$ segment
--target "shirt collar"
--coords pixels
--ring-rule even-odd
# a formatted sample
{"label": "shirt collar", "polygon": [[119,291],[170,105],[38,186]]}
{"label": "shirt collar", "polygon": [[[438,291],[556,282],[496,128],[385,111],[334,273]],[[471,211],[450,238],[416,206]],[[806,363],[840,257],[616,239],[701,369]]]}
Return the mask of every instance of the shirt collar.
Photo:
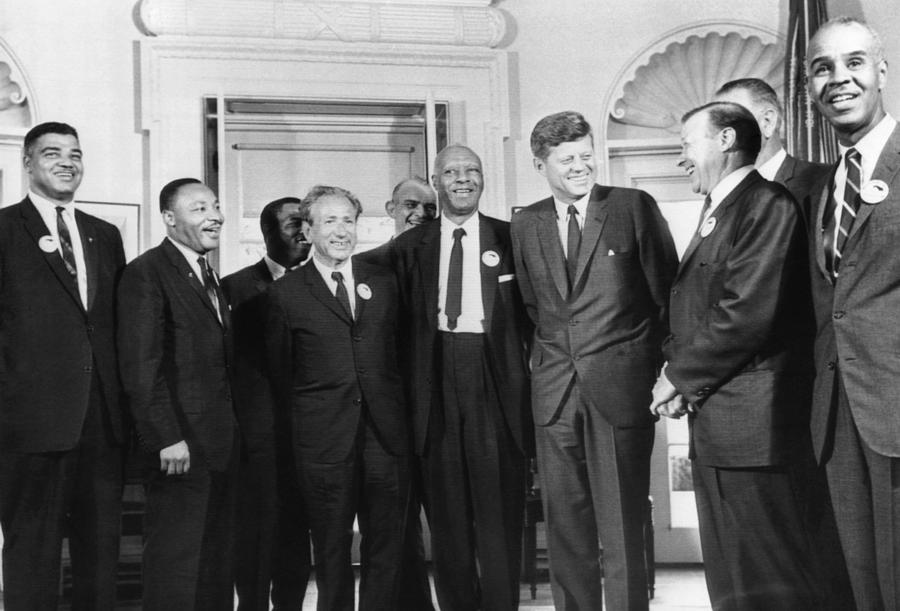
{"label": "shirt collar", "polygon": [[72,214],[74,214],[74,200],[64,203],[54,202],[34,192],[33,190],[29,189],[28,196],[30,200],[38,209],[49,210],[55,215],[56,213],[56,207],[61,206]]}
{"label": "shirt collar", "polygon": [[784,148],[780,148],[771,158],[755,169],[767,180],[772,181],[785,160],[787,156],[786,150]]}
{"label": "shirt collar", "polygon": [[479,229],[479,213],[477,211],[473,214],[461,224],[458,225],[442,216],[441,229],[442,235],[452,236],[453,231],[458,227],[464,228],[467,236],[477,236]]}
{"label": "shirt collar", "polygon": [[323,278],[330,280],[332,272],[337,271],[342,272],[345,282],[352,278],[352,271],[351,258],[349,258],[338,267],[330,267],[314,256],[310,259]]}
{"label": "shirt collar", "polygon": [[[862,159],[863,180],[868,180],[871,176],[880,154],[897,125],[896,121],[890,114],[886,114],[879,123],[875,126],[853,146],[860,154]],[[849,148],[839,144],[839,151],[842,159]]]}
{"label": "shirt collar", "polygon": [[[574,202],[573,203],[581,219],[585,219],[586,212],[593,189],[583,196]],[[566,219],[568,215],[568,208],[569,204],[563,202],[554,195],[553,197],[557,218],[558,219]]]}
{"label": "shirt collar", "polygon": [[264,261],[268,269],[273,280],[276,280],[280,278],[287,272],[287,268],[272,259],[266,254],[264,257]]}
{"label": "shirt collar", "polygon": [[188,262],[196,272],[201,271],[198,261],[199,256],[205,258],[205,254],[199,253],[175,240],[171,236],[167,236],[167,239],[181,252]]}
{"label": "shirt collar", "polygon": [[755,169],[753,165],[746,165],[735,170],[721,179],[719,183],[713,188],[709,194],[711,203],[711,209],[715,209],[747,175]]}

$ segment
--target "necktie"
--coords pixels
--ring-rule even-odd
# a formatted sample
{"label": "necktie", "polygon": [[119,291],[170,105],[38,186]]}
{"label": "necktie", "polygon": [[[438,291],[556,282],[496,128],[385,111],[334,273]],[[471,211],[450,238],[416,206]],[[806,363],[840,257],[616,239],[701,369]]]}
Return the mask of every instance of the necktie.
{"label": "necktie", "polygon": [[709,195],[707,195],[702,206],[700,214],[698,221],[696,233],[699,233],[703,225],[707,213],[711,207],[711,199]]}
{"label": "necktie", "polygon": [[576,207],[570,204],[568,208],[567,250],[566,265],[570,289],[573,288],[577,267],[578,258],[581,240],[581,230],[577,219],[578,211]]}
{"label": "necktie", "polygon": [[71,237],[69,229],[63,214],[65,209],[61,206],[56,206],[57,216],[57,228],[61,252],[63,261],[67,270],[72,276],[77,289],[77,269]]}
{"label": "necktie", "polygon": [[218,316],[220,322],[222,322],[222,311],[221,313],[222,302],[219,297],[219,289],[218,284],[211,270],[207,260],[203,255],[197,258],[201,269],[203,284],[209,299]]}
{"label": "necktie", "polygon": [[353,315],[351,308],[347,290],[343,280],[343,274],[338,271],[333,271],[331,275],[332,279],[337,283],[335,294],[336,298],[352,321]]}
{"label": "necktie", "polygon": [[837,277],[843,250],[857,214],[860,204],[861,160],[861,155],[855,148],[851,148],[846,151],[845,157],[846,179],[843,200],[838,204],[842,207],[840,223],[836,228],[835,240],[831,266],[833,274]]}
{"label": "necktie", "polygon": [[445,310],[448,328],[453,331],[457,325],[457,320],[461,312],[462,279],[463,255],[461,240],[466,233],[462,227],[455,229],[453,233],[453,244],[451,250],[449,262]]}

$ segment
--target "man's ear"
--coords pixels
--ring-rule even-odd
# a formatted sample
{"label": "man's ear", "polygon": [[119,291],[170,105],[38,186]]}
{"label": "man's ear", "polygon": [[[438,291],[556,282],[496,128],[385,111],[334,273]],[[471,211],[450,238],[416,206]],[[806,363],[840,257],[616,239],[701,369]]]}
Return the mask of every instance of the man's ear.
{"label": "man's ear", "polygon": [[533,159],[533,168],[543,176],[547,176],[545,174],[546,166],[545,161],[535,156]]}
{"label": "man's ear", "polygon": [[396,209],[396,204],[391,198],[385,202],[384,206],[386,212],[389,216],[393,217],[394,213]]}
{"label": "man's ear", "polygon": [[736,140],[736,133],[733,127],[726,127],[717,134],[716,140],[719,145],[721,151],[726,152],[732,150]]}
{"label": "man's ear", "polygon": [[175,220],[174,213],[170,210],[164,210],[161,214],[163,220],[166,225],[171,227],[175,227]]}
{"label": "man's ear", "polygon": [[769,107],[762,113],[761,130],[761,134],[764,140],[770,139],[775,133],[778,127],[779,118],[779,114],[776,109]]}
{"label": "man's ear", "polygon": [[308,220],[302,220],[301,231],[308,242],[309,240],[310,242],[309,233],[311,225]]}

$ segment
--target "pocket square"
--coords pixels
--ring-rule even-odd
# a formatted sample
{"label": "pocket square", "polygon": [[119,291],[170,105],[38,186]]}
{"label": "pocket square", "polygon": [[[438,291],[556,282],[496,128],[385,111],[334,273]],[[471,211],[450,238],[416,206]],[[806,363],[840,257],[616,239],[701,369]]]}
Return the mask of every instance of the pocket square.
{"label": "pocket square", "polygon": [[503,274],[505,275],[500,275],[498,278],[498,283],[501,283],[510,281],[514,279],[515,278],[515,274]]}
{"label": "pocket square", "polygon": [[616,254],[614,250],[610,249],[607,254],[607,256],[615,256]]}

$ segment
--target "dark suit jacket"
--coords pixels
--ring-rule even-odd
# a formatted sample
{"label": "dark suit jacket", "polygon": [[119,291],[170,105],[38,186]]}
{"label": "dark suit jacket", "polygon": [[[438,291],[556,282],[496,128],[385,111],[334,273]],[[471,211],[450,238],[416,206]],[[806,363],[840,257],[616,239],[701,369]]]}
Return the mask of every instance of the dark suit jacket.
{"label": "dark suit jacket", "polygon": [[594,185],[586,213],[572,300],[567,298],[568,292],[565,261],[552,197],[534,204],[512,216],[512,236],[518,277],[524,302],[536,327],[531,358],[535,422],[541,426],[550,422],[559,410],[572,377],[575,373],[585,398],[614,426],[646,426],[653,422],[648,407],[661,358],[660,346],[666,332],[668,290],[677,265],[677,257],[667,226],[652,198],[642,191]]}
{"label": "dark suit jacket", "polygon": [[784,185],[800,206],[804,221],[808,223],[810,216],[808,197],[813,186],[830,172],[830,168],[827,164],[814,163],[801,160],[788,154],[773,178],[774,182]]}
{"label": "dark suit jacket", "polygon": [[354,255],[358,261],[364,261],[382,267],[390,268],[392,264],[391,257],[391,248],[392,240],[391,240],[374,248],[364,252]]}
{"label": "dark suit jacket", "polygon": [[896,408],[900,397],[900,336],[895,329],[897,314],[900,310],[900,257],[896,254],[900,239],[900,128],[896,128],[880,155],[871,179],[884,181],[890,191],[881,203],[862,203],[843,250],[839,279],[833,283],[825,267],[823,217],[828,198],[832,196],[834,171],[813,190],[813,209],[815,213],[810,242],[814,301],[816,310],[817,336],[815,349],[816,377],[811,424],[814,446],[821,459],[838,369],[846,390],[854,420],[864,442],[881,455],[900,457],[900,411]]}
{"label": "dark suit jacket", "polygon": [[221,285],[232,311],[232,320],[234,324],[236,413],[245,449],[251,452],[274,452],[273,437],[275,429],[273,405],[268,379],[265,373],[265,343],[264,338],[265,316],[265,293],[273,279],[264,259],[257,262],[223,278]]}
{"label": "dark suit jacket", "polygon": [[280,406],[292,414],[294,448],[300,460],[305,458],[318,462],[340,462],[354,449],[364,405],[380,442],[386,451],[394,455],[404,455],[408,449],[408,428],[397,354],[398,298],[396,281],[390,271],[351,258],[356,288],[356,316],[351,320],[330,290],[312,261],[271,285],[268,292],[266,342],[270,373]]}
{"label": "dark suit jacket", "polygon": [[118,338],[122,381],[129,398],[139,437],[151,460],[158,460],[158,451],[184,439],[189,446],[192,469],[203,465],[214,471],[225,471],[231,457],[235,424],[231,384],[233,353],[230,313],[226,307],[222,313],[225,324],[221,324],[203,286],[182,253],[166,237],[160,245],[145,252],[126,267],[119,288],[119,323]]}
{"label": "dark suit jacket", "polygon": [[88,306],[86,310],[57,249],[47,254],[39,246],[40,238],[50,233],[32,202],[26,197],[21,203],[0,210],[0,444],[6,450],[29,452],[63,451],[74,448],[80,439],[94,374],[98,376],[114,433],[120,442],[124,438],[114,334],[115,286],[124,263],[124,254],[120,236],[115,226],[76,210],[75,216],[82,242],[87,270]]}
{"label": "dark suit jacket", "polygon": [[805,278],[805,239],[799,212],[787,189],[751,171],[712,212],[717,224],[706,237],[696,234],[683,256],[673,287],[670,304],[671,335],[663,348],[668,362],[666,376],[690,402],[700,406],[699,414],[691,417],[691,457],[704,465],[720,467],[752,467],[785,464],[804,446],[811,375],[804,343],[804,325],[810,314]]}
{"label": "dark suit jacket", "polygon": [[[494,266],[486,265],[482,257],[480,268],[487,355],[507,425],[520,450],[527,455],[533,455],[534,447],[525,346],[530,326],[523,309],[514,267],[508,223],[479,213],[480,254],[492,251],[498,255],[499,263]],[[403,368],[410,381],[416,451],[421,455],[425,450],[433,394],[440,391],[440,363],[436,357],[438,329],[437,324],[439,305],[440,228],[445,219],[441,218],[405,232],[393,240],[395,265],[400,281],[405,313],[409,319],[405,321],[404,348],[408,361]]]}

